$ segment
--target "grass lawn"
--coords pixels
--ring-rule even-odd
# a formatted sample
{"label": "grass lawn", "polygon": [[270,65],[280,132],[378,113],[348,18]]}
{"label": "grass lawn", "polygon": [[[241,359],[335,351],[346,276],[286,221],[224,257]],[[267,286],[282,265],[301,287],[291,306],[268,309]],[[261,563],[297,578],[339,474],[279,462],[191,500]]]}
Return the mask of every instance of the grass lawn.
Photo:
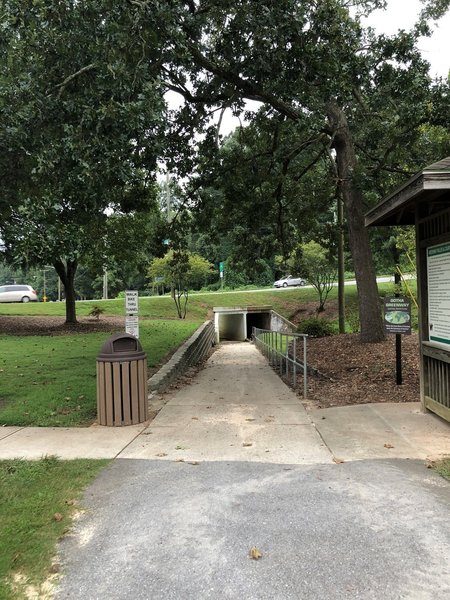
{"label": "grass lawn", "polygon": [[[43,584],[51,574],[52,564],[57,541],[69,528],[82,491],[87,485],[109,461],[86,460],[61,461],[53,457],[47,457],[39,461],[8,460],[0,462],[0,596],[1,600],[20,600],[31,597],[36,598],[47,597]],[[57,566],[52,569],[57,572]]]}
{"label": "grass lawn", "polygon": [[[230,306],[269,305],[283,316],[290,319],[302,303],[311,302],[317,302],[317,292],[313,289],[308,287],[283,290],[244,291],[228,292],[192,293],[189,298],[186,320],[202,321],[206,319],[209,310],[216,306]],[[24,304],[17,303],[11,304],[0,304],[0,315],[47,316],[65,316],[65,304],[56,302],[43,303],[43,302]],[[174,303],[171,296],[161,296],[139,297],[139,316],[158,319],[174,319],[176,315]],[[125,299],[120,299],[109,300],[77,301],[77,315],[82,316],[88,315],[93,306],[102,307],[105,311],[104,315],[125,315]],[[357,292],[356,285],[345,285],[346,305],[349,313],[354,312],[357,305]],[[394,289],[393,284],[379,284],[380,294],[392,293]],[[333,288],[329,296],[329,300],[337,300],[337,288]]]}
{"label": "grass lawn", "polygon": [[[0,336],[0,425],[69,426],[87,425],[96,418],[96,357],[108,335],[96,333],[92,334],[61,336]],[[157,365],[167,353],[175,349],[196,330],[201,321],[162,320],[158,321],[146,321],[140,322],[140,341],[147,354],[148,363],[150,367]]]}

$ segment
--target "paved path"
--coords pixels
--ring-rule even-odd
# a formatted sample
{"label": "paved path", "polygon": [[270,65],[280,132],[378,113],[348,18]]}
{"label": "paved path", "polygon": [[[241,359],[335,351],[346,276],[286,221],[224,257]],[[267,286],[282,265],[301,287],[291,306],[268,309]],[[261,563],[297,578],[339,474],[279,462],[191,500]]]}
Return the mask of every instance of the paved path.
{"label": "paved path", "polygon": [[[191,384],[176,391],[152,423],[140,434],[136,431],[126,447],[85,493],[85,508],[72,534],[63,540],[60,551],[64,575],[55,598],[79,600],[191,600],[214,599],[259,600],[374,599],[438,600],[450,597],[450,533],[449,528],[450,486],[417,460],[390,459],[397,452],[422,457],[445,446],[448,425],[417,411],[417,405],[406,406],[405,429],[400,416],[393,418],[394,428],[389,427],[389,414],[377,407],[353,420],[353,411],[329,409],[313,414],[317,428],[294,395],[265,364],[255,348],[248,344],[227,344],[220,347]],[[323,436],[334,443],[342,458],[358,460],[336,464]],[[441,440],[437,446],[429,445],[426,434],[417,436],[416,423]],[[262,552],[261,560],[252,560],[248,554],[253,545]],[[364,434],[370,446],[363,447]]]}

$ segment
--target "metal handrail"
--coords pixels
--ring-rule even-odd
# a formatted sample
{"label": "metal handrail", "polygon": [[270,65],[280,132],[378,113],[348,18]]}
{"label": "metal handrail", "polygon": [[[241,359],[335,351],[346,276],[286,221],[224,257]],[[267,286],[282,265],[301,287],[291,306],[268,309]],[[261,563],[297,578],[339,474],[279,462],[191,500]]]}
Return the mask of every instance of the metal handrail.
{"label": "metal handrail", "polygon": [[[273,330],[269,330],[253,327],[253,339],[256,346],[260,351],[268,360],[271,365],[279,369],[281,375],[283,374],[283,370],[285,370],[286,377],[289,377],[289,366],[291,365],[292,369],[293,387],[296,387],[297,367],[303,369],[303,396],[305,400],[307,396],[307,334],[285,333]],[[300,337],[303,341],[303,362],[297,360],[297,341]],[[292,352],[290,352],[290,346],[292,346]]]}

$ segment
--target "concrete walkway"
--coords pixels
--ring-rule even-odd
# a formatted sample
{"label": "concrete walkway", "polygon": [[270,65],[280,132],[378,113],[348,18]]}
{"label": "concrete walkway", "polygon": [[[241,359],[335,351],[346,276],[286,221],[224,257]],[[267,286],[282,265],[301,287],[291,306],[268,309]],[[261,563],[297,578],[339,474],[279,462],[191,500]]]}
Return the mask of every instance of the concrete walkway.
{"label": "concrete walkway", "polygon": [[[354,407],[313,412],[314,423],[293,392],[282,383],[251,344],[225,344],[218,349],[191,383],[174,392],[150,426],[132,439],[87,491],[83,501],[84,509],[72,534],[63,539],[59,554],[63,573],[55,600],[201,600],[205,599],[256,600],[433,600],[450,597],[450,531],[448,527],[450,485],[415,459],[448,447],[450,426],[429,415],[421,415],[416,405],[405,405],[399,410],[378,405],[365,409]],[[262,554],[258,561],[249,556],[253,547]],[[410,460],[394,458],[397,453]]]}
{"label": "concrete walkway", "polygon": [[[329,463],[336,459],[348,461],[379,458],[433,459],[450,454],[450,425],[430,413],[421,414],[418,403],[392,404],[374,404],[306,411],[298,398],[267,365],[265,360],[252,344],[229,344],[219,347],[193,381],[168,396],[167,402],[150,424],[119,428],[95,426],[88,428],[44,428],[0,427],[0,459],[20,458],[37,459],[47,455],[56,455],[63,459],[84,458],[112,458],[203,461],[245,461],[284,464],[308,464]],[[155,396],[152,409],[162,408]]]}

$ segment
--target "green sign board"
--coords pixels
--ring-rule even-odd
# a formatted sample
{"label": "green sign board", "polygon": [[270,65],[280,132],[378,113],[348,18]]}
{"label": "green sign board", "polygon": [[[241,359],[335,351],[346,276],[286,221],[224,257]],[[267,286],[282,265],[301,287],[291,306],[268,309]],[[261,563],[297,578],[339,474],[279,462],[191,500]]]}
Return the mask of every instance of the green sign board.
{"label": "green sign board", "polygon": [[384,299],[384,320],[385,330],[387,333],[400,334],[411,334],[411,304],[410,299],[404,296],[386,296]]}
{"label": "green sign board", "polygon": [[438,344],[444,344],[447,348],[450,344],[450,243],[445,243],[433,246],[427,248],[427,277],[428,299],[428,317],[429,341]]}
{"label": "green sign board", "polygon": [[224,262],[220,262],[219,265],[219,272],[222,273],[224,272]]}

